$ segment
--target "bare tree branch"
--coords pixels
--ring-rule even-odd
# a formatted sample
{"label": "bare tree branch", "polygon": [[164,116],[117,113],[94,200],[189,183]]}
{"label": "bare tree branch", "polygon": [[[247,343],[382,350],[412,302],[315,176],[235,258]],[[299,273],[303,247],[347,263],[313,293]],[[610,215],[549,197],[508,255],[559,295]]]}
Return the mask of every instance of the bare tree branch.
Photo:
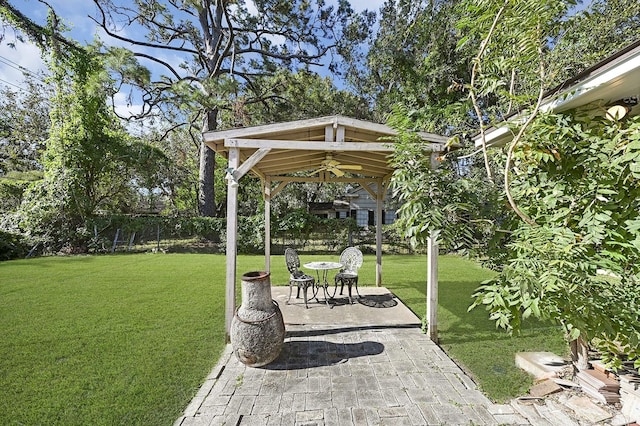
{"label": "bare tree branch", "polygon": [[99,1],[100,0],[94,0],[94,2],[98,8],[101,14],[102,22],[100,22],[91,16],[89,18],[102,28],[108,35],[116,39],[138,46],[153,48],[158,49],[170,50],[189,53],[196,55],[200,53],[196,50],[183,47],[179,47],[168,45],[163,45],[145,42],[122,36],[110,30],[108,26],[105,13]]}

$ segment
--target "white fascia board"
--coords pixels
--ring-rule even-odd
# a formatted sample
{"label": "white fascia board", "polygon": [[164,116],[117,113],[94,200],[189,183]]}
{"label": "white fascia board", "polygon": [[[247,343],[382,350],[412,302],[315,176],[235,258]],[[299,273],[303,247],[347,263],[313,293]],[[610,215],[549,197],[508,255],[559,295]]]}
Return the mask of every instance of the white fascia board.
{"label": "white fascia board", "polygon": [[[637,73],[640,68],[640,51],[630,56],[620,63],[601,73],[588,78],[546,101],[541,105],[540,110],[544,112],[554,111],[559,112],[585,105],[599,98],[606,97],[607,87],[619,80],[630,74]],[[511,139],[512,133],[503,121],[499,126],[488,129],[485,133],[485,139],[487,146],[502,145]],[[478,134],[473,139],[475,147],[482,147],[481,136]],[[508,121],[515,123],[524,121],[524,117],[519,115]]]}

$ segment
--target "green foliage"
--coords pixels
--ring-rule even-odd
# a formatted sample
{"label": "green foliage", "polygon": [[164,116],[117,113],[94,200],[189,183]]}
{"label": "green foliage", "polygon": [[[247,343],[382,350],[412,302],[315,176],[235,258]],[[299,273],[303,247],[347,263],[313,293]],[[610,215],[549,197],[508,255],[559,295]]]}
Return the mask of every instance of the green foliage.
{"label": "green foliage", "polygon": [[265,247],[264,239],[265,235],[264,215],[255,215],[253,216],[243,217],[239,218],[238,225],[238,243],[237,248],[239,252],[253,254],[260,253],[264,253]]}
{"label": "green foliage", "polygon": [[51,99],[51,127],[43,159],[44,179],[25,192],[25,200],[20,209],[22,228],[45,244],[47,250],[57,251],[63,248],[70,251],[86,251],[88,235],[85,226],[85,220],[101,211],[126,211],[131,208],[137,198],[135,192],[138,188],[154,188],[160,182],[166,158],[159,150],[129,136],[111,110],[106,100],[114,90],[103,65],[103,58],[92,51],[84,51],[64,57],[57,55],[55,49],[50,62],[56,94]]}
{"label": "green foliage", "polygon": [[50,124],[48,96],[49,90],[46,85],[41,83],[33,77],[26,74],[23,84],[27,89],[23,91],[15,91],[7,87],[0,89],[0,110],[3,114],[0,118],[0,175],[16,172],[24,172],[37,169],[41,170],[40,158],[47,137]]}
{"label": "green foliage", "polygon": [[475,109],[475,115],[480,123],[500,121],[513,112],[533,106],[542,89],[551,86],[551,79],[548,70],[551,65],[548,46],[560,37],[567,22],[564,18],[569,8],[575,4],[576,0],[524,0],[520,1],[498,0],[489,0],[477,1],[468,0],[461,3],[462,17],[456,27],[466,36],[461,38],[457,48],[467,48],[471,45],[476,53],[472,63],[471,77],[467,87]]}
{"label": "green foliage", "polygon": [[550,52],[551,57],[549,73],[557,84],[574,77],[585,69],[594,65],[611,54],[636,41],[640,30],[640,3],[626,0],[594,0],[567,22],[565,30]]}
{"label": "green foliage", "polygon": [[532,316],[553,320],[562,324],[571,340],[581,337],[598,345],[607,359],[619,362],[617,355],[622,354],[640,363],[640,327],[637,314],[640,301],[640,118],[634,117],[621,121],[609,121],[596,114],[599,110],[587,109],[563,115],[546,115],[538,119],[517,151],[512,188],[516,200],[537,225],[522,224],[514,235],[509,250],[511,259],[500,275],[479,288],[474,306],[485,305],[498,326],[511,330],[518,330],[522,319]]}
{"label": "green foliage", "polygon": [[[440,231],[438,238],[441,248],[445,252],[473,252],[477,255],[486,254],[487,251],[501,242],[503,237],[496,232],[510,219],[508,215],[503,209],[498,190],[477,171],[477,166],[471,161],[457,160],[460,153],[442,154],[432,154],[416,134],[406,129],[400,131],[393,157],[393,162],[395,169],[392,179],[394,193],[402,203],[398,211],[399,218],[397,225],[416,247],[424,247],[431,232]],[[411,122],[398,121],[407,116],[400,107],[394,111],[391,124],[398,128],[407,127]]]}
{"label": "green foliage", "polygon": [[[169,133],[179,127],[186,127],[194,140],[201,144],[201,130],[213,130],[282,120],[284,110],[290,113],[285,119],[291,119],[300,114],[310,114],[318,106],[317,112],[354,106],[366,112],[365,102],[357,103],[357,97],[344,92],[337,93],[329,82],[306,70],[309,66],[319,64],[327,54],[343,41],[344,29],[353,13],[347,2],[341,1],[337,6],[329,5],[323,0],[298,0],[294,1],[264,0],[251,2],[258,12],[250,11],[246,3],[210,0],[175,2],[152,0],[121,4],[117,2],[96,0],[97,12],[95,20],[108,35],[129,42],[135,52],[128,53],[120,49],[110,49],[112,70],[124,83],[143,90],[143,111],[136,118],[148,118],[159,114],[172,120],[165,127]],[[204,147],[197,152],[202,161],[198,180],[198,209],[200,214],[210,216],[220,213],[214,178],[214,152]],[[165,69],[161,79],[148,79],[148,73],[141,73],[137,59]],[[292,97],[312,95],[304,106]],[[344,107],[330,99],[328,106],[322,103],[335,95],[337,101],[347,100]],[[350,34],[349,42],[356,41],[357,31]],[[169,61],[158,59],[168,55],[175,59]],[[117,35],[112,31],[114,27],[123,29]]]}
{"label": "green foliage", "polygon": [[274,223],[274,229],[279,233],[284,233],[294,238],[301,240],[307,240],[310,234],[315,228],[317,223],[320,222],[320,218],[309,213],[306,209],[301,208],[299,209],[293,210],[283,216],[278,218],[276,223]]}
{"label": "green foliage", "polygon": [[468,64],[470,56],[468,49],[455,50],[460,36],[455,29],[456,20],[460,17],[457,6],[460,1],[441,1],[419,2],[407,0],[386,1],[381,8],[377,25],[373,25],[371,16],[365,13],[360,17],[369,29],[365,48],[360,44],[352,43],[349,49],[341,51],[345,59],[344,67],[347,79],[354,89],[371,101],[377,120],[386,120],[390,110],[399,103],[412,110],[420,129],[441,133],[450,132],[452,127],[469,127],[470,118],[466,111],[469,107],[465,94],[459,90],[461,81],[468,80],[469,71]]}
{"label": "green foliage", "polygon": [[29,252],[29,248],[26,242],[22,236],[0,230],[0,261],[15,259],[24,257]]}
{"label": "green foliage", "polygon": [[[87,249],[93,252],[109,251],[112,246],[113,237],[118,229],[123,235],[135,233],[140,241],[150,243],[155,242],[159,232],[161,239],[196,239],[217,243],[224,242],[226,238],[226,218],[169,216],[151,215],[107,215],[93,217],[87,220],[82,228],[89,239],[87,243]],[[264,216],[260,214],[251,216],[239,216],[238,221],[238,243],[237,250],[241,253],[257,253],[264,252]],[[102,237],[106,234],[110,237]]]}
{"label": "green foliage", "polygon": [[0,212],[7,212],[16,210],[20,205],[23,199],[24,192],[27,190],[28,186],[34,182],[42,179],[42,172],[38,171],[22,172],[17,172],[13,171],[8,173],[0,178]]}
{"label": "green foliage", "polygon": [[252,102],[247,95],[235,97],[232,107],[227,111],[221,111],[221,117],[225,126],[236,127],[312,118],[330,115],[344,115],[355,118],[362,119],[370,119],[370,106],[366,99],[352,92],[338,89],[332,80],[309,70],[303,69],[293,72],[287,69],[280,69],[273,74],[261,77],[256,81],[256,85],[261,88],[266,101],[258,103]]}

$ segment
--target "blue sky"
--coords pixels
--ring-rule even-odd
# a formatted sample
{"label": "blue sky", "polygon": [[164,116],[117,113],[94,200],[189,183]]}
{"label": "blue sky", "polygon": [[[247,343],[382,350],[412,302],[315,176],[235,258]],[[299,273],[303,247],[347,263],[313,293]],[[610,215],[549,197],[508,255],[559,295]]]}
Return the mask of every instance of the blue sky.
{"label": "blue sky", "polygon": [[[13,38],[12,32],[6,32],[6,41],[0,44],[0,84],[7,85],[14,89],[22,87],[23,77],[21,68],[35,72],[44,68],[38,48],[31,43],[19,44],[14,50],[5,44]],[[66,25],[71,28],[71,36],[81,42],[89,42],[93,40],[96,33],[96,25],[87,15],[95,15],[96,8],[93,2],[89,0],[48,0],[48,2],[63,20]],[[36,22],[43,25],[46,21],[47,9],[41,2],[35,0],[10,0],[12,4]],[[360,11],[364,9],[378,10],[385,0],[351,0],[353,10]],[[119,107],[122,113],[126,103],[124,94],[119,99],[122,103]],[[106,43],[113,43],[112,39],[105,35],[100,38]],[[333,0],[329,0],[328,3],[337,2]],[[247,0],[248,5],[253,2]],[[164,59],[171,61],[170,57]]]}

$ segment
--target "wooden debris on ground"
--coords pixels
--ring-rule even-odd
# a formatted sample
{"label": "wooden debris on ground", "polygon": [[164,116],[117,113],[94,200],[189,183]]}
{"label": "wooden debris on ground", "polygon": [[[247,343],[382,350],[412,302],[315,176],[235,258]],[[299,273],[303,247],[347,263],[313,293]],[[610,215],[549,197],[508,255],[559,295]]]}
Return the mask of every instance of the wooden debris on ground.
{"label": "wooden debris on ground", "polygon": [[[567,407],[571,408],[576,414],[586,420],[592,421],[594,424],[608,419],[614,416],[594,403],[588,398],[584,396],[572,396],[567,402]],[[589,369],[584,371],[590,371]]]}
{"label": "wooden debris on ground", "polygon": [[620,385],[620,401],[622,405],[622,409],[621,410],[622,414],[632,421],[636,422],[640,422],[640,374],[634,370],[630,369],[619,375]]}
{"label": "wooden debris on ground", "polygon": [[584,392],[598,401],[607,404],[619,403],[620,399],[619,389],[620,387],[619,381],[614,378],[599,370],[592,369],[590,370],[583,370],[577,373],[576,380],[581,386],[583,391]]}
{"label": "wooden debris on ground", "polygon": [[541,397],[562,391],[564,389],[559,385],[551,380],[547,379],[540,382],[536,384],[530,389],[529,394],[534,397]]}

